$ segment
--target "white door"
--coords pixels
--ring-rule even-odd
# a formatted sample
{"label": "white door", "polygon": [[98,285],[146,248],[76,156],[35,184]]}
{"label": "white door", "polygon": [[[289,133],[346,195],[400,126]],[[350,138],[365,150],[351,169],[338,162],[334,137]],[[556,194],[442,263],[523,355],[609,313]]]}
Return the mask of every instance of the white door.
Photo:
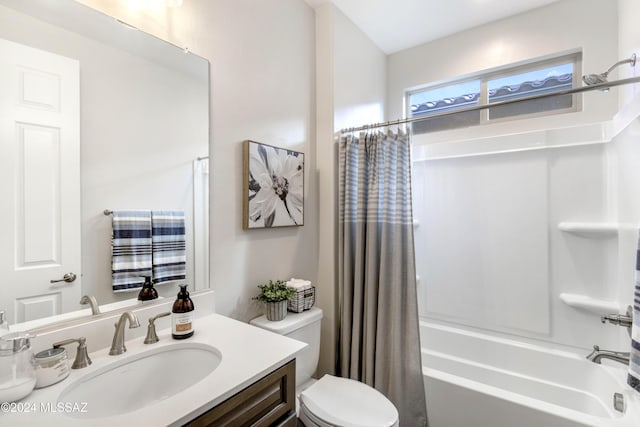
{"label": "white door", "polygon": [[[81,296],[80,199],[79,68],[78,61],[5,40],[0,39],[0,222],[0,310],[5,310],[10,323],[32,320],[80,308],[79,301]],[[68,272],[76,275],[75,281],[50,283],[62,278]]]}

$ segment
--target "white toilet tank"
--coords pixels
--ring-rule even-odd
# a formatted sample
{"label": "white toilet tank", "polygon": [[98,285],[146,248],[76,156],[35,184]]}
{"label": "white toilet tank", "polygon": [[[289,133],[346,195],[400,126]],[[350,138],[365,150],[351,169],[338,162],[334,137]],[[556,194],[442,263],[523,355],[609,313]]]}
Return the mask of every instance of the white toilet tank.
{"label": "white toilet tank", "polygon": [[301,313],[296,313],[288,312],[286,318],[280,321],[268,321],[264,315],[250,321],[250,324],[270,331],[308,344],[308,346],[299,352],[296,356],[296,385],[298,389],[304,384],[311,379],[317,368],[319,357],[322,310],[316,307],[315,307]]}

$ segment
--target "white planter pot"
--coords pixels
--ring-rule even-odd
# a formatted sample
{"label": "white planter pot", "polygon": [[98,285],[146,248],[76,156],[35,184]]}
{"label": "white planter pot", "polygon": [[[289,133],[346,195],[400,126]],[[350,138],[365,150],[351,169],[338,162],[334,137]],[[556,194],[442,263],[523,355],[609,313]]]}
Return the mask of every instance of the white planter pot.
{"label": "white planter pot", "polygon": [[285,301],[273,302],[269,302],[265,303],[265,314],[268,320],[273,321],[278,321],[282,320],[286,317],[288,301],[284,300]]}

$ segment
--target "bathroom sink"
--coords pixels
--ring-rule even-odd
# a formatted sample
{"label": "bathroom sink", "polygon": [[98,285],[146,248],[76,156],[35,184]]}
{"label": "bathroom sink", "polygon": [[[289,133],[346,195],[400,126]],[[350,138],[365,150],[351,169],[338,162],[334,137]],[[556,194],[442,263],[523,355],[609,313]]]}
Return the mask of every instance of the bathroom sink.
{"label": "bathroom sink", "polygon": [[212,346],[196,343],[186,343],[162,347],[131,356],[116,359],[110,364],[80,378],[63,390],[58,398],[58,402],[86,402],[85,410],[77,412],[73,411],[66,415],[76,418],[99,418],[124,414],[144,407],[170,397],[201,381],[218,367],[222,358],[221,352]]}

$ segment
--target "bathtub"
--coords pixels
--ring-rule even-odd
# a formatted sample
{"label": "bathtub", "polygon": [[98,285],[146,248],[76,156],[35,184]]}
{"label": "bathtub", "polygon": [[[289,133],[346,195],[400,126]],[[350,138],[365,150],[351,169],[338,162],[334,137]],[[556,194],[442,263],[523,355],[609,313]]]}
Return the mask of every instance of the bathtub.
{"label": "bathtub", "polygon": [[[420,321],[423,375],[430,427],[580,427],[584,426],[603,427],[640,427],[640,395],[626,384],[626,367],[604,364],[598,365],[586,360],[583,355],[465,330],[459,328]],[[613,393],[622,393],[626,407],[622,413],[613,408]]]}

